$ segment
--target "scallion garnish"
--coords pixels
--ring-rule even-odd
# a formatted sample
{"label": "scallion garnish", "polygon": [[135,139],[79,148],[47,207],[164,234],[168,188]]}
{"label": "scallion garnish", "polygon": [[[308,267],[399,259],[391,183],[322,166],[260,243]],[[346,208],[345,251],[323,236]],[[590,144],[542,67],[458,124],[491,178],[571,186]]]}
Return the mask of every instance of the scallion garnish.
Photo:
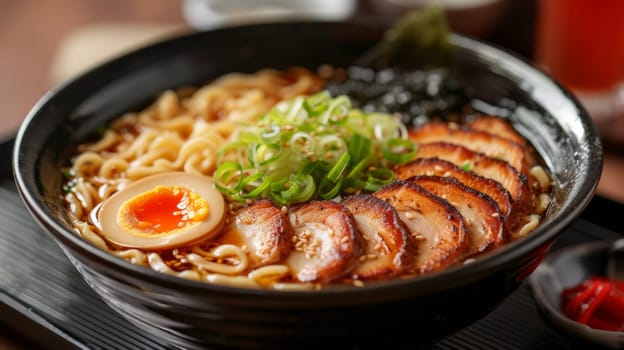
{"label": "scallion garnish", "polygon": [[470,162],[466,162],[462,164],[460,168],[465,171],[469,172],[471,171],[472,165]]}
{"label": "scallion garnish", "polygon": [[218,161],[221,165],[216,169],[215,180],[217,188],[232,199],[241,201],[259,198],[269,198],[280,205],[304,202],[314,198],[333,199],[342,193],[371,192],[395,180],[390,166],[405,163],[415,157],[416,145],[406,139],[405,127],[396,116],[382,113],[368,113],[352,108],[350,99],[345,96],[332,97],[326,90],[311,96],[301,96],[280,103],[262,117],[256,125],[242,126],[238,133],[219,152]]}

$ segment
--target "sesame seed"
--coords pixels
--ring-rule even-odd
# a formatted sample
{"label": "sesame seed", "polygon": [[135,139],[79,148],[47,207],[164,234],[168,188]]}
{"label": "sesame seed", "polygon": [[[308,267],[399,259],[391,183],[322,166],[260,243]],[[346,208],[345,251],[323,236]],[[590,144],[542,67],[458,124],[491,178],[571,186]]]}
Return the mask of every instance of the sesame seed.
{"label": "sesame seed", "polygon": [[425,236],[419,233],[413,233],[412,236],[417,240],[424,240],[426,239]]}

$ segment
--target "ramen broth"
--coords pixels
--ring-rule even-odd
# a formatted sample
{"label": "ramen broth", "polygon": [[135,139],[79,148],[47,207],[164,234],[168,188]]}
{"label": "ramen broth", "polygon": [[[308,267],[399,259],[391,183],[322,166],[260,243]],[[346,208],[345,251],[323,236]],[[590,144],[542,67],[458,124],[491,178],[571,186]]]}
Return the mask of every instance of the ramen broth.
{"label": "ramen broth", "polygon": [[[476,107],[472,90],[443,70],[409,72],[379,71],[355,67],[346,70],[321,67],[317,74],[302,68],[258,71],[252,74],[231,73],[193,90],[165,91],[146,109],[121,115],[94,141],[79,145],[67,169],[64,200],[71,223],[77,233],[98,247],[128,261],[170,275],[205,282],[252,288],[295,289],[317,289],[339,284],[363,285],[391,278],[421,275],[473,260],[536,229],[550,202],[551,178],[528,141],[521,137],[503,115],[491,116]],[[512,110],[497,106],[493,109],[510,114]]]}

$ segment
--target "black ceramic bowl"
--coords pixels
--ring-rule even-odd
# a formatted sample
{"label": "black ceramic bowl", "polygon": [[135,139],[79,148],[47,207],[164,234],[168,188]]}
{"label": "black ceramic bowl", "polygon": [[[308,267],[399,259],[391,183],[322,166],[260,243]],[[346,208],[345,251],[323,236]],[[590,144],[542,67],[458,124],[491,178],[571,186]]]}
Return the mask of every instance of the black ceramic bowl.
{"label": "black ceramic bowl", "polygon": [[595,129],[588,115],[573,97],[556,83],[517,57],[488,45],[465,37],[453,36],[463,80],[474,88],[477,98],[494,104],[507,97],[519,103],[511,118],[518,130],[530,139],[552,172],[555,182],[553,203],[540,227],[527,237],[506,246],[473,263],[413,279],[395,280],[359,288],[351,286],[318,291],[291,292],[234,288],[179,279],[128,263],[96,248],[76,235],[71,229],[61,199],[62,166],[67,165],[72,150],[99,126],[126,111],[142,107],[165,89],[191,84],[196,86],[229,71],[253,72],[265,67],[284,68],[293,65],[315,68],[324,63],[345,66],[382,38],[386,28],[383,24],[351,23],[298,22],[237,27],[184,35],[137,51],[105,64],[50,92],[34,108],[21,128],[16,143],[14,157],[15,180],[25,203],[36,219],[58,243],[87,282],[114,309],[145,331],[181,347],[197,349],[206,345],[251,348],[314,347],[341,344],[385,344],[392,341],[409,344],[427,342],[464,327],[490,312],[518,287],[541,261],[556,238],[582,210],[591,198],[599,179],[602,161],[601,146]]}

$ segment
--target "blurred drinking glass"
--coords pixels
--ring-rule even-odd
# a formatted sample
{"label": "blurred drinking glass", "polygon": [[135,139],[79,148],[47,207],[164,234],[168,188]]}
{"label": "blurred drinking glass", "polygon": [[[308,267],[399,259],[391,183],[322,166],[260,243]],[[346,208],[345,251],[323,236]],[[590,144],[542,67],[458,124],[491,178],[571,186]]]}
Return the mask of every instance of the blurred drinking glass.
{"label": "blurred drinking glass", "polygon": [[613,118],[624,112],[624,0],[538,0],[536,50],[536,64],[572,91],[581,101],[595,120],[600,121]]}

